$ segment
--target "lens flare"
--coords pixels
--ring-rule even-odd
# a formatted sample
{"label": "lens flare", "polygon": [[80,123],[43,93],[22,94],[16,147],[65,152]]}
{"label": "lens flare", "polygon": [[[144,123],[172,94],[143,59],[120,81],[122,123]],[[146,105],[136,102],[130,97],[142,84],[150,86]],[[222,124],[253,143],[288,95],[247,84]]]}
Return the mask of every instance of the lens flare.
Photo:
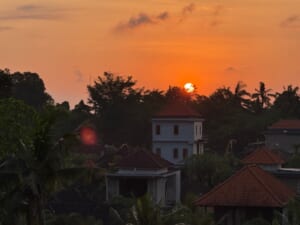
{"label": "lens flare", "polygon": [[83,144],[88,145],[96,145],[97,143],[97,135],[95,130],[89,127],[83,127],[82,129],[81,127],[80,134],[80,139]]}

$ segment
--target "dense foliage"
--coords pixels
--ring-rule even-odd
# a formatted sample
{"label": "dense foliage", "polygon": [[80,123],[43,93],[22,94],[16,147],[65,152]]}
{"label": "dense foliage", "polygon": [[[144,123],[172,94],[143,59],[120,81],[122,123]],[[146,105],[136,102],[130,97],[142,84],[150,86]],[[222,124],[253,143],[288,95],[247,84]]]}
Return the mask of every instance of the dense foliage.
{"label": "dense foliage", "polygon": [[[210,214],[194,208],[192,204],[194,197],[226,179],[240,166],[236,158],[249,143],[264,140],[263,131],[272,123],[282,118],[300,118],[300,98],[297,87],[290,85],[284,88],[281,93],[275,93],[263,82],[251,93],[247,91],[244,83],[238,82],[234,89],[227,87],[218,88],[215,92],[208,96],[195,93],[189,94],[179,87],[169,87],[167,91],[143,89],[137,87],[137,82],[131,77],[118,76],[107,72],[97,78],[95,82],[87,87],[89,95],[86,103],[82,100],[71,110],[68,102],[56,103],[47,92],[43,81],[38,74],[29,72],[11,72],[7,69],[0,71],[0,178],[5,181],[0,184],[0,225],[17,224],[37,225],[48,224],[99,224],[107,222],[107,217],[112,216],[110,224],[156,224],[171,225],[180,223],[194,225],[215,224]],[[105,195],[103,188],[105,184],[101,176],[101,170],[97,169],[98,177],[91,173],[94,169],[81,166],[91,158],[66,154],[80,133],[80,128],[84,126],[92,126],[98,136],[97,145],[108,144],[118,146],[126,144],[151,148],[151,117],[170,101],[183,102],[191,106],[205,118],[204,133],[208,140],[207,149],[211,153],[189,158],[184,169],[183,183],[189,192],[185,196],[184,206],[178,206],[164,212],[146,196],[140,199],[130,199],[104,203]],[[83,198],[99,202],[93,212],[102,219],[72,213],[59,216],[46,210],[49,201],[60,189],[76,182],[83,172],[87,172],[85,177],[91,178],[94,186],[87,188],[82,180],[72,188]],[[289,208],[291,214],[289,221],[298,222],[299,202],[292,202]],[[288,165],[300,168],[299,146],[295,146],[295,155],[289,160]],[[87,164],[96,168],[110,164],[109,160],[103,163],[96,158],[96,164]],[[262,220],[256,219],[245,224],[265,224]]]}

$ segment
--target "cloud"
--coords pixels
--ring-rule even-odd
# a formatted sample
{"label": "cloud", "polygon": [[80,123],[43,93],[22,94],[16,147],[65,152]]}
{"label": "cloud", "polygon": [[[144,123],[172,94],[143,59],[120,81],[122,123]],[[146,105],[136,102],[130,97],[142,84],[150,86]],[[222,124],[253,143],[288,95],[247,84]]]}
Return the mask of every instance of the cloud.
{"label": "cloud", "polygon": [[48,7],[40,5],[30,4],[26,4],[28,5],[22,5],[15,8],[15,10],[10,11],[6,12],[2,12],[0,15],[0,20],[52,20],[59,19],[63,18],[63,9],[52,7]]}
{"label": "cloud", "polygon": [[287,18],[283,21],[282,21],[280,25],[282,26],[280,27],[289,28],[300,28],[300,16],[298,15],[293,15]]}
{"label": "cloud", "polygon": [[225,68],[224,72],[228,74],[230,74],[237,73],[239,70],[232,66],[228,66],[230,67]]}
{"label": "cloud", "polygon": [[12,30],[13,28],[14,27],[6,26],[0,26],[0,32],[5,31]]}
{"label": "cloud", "polygon": [[169,18],[169,14],[166,10],[165,12],[160,13],[157,17],[159,20],[165,20]]}
{"label": "cloud", "polygon": [[190,4],[184,7],[183,6],[182,13],[184,15],[192,13],[195,9],[195,4],[194,3],[190,3]]}
{"label": "cloud", "polygon": [[[145,13],[141,12],[135,16],[130,17],[127,22],[121,22],[115,26],[114,31],[117,32],[123,32],[125,31],[137,29],[144,26],[149,25],[155,25],[160,23],[161,22],[169,20],[171,17],[169,12],[168,11],[164,11],[156,15],[152,15]],[[195,11],[196,6],[194,3],[190,3],[182,8],[180,12],[174,15],[174,21],[178,20],[177,21],[181,22],[186,19],[189,15]]]}
{"label": "cloud", "polygon": [[221,23],[220,18],[221,15],[224,10],[224,6],[222,5],[217,5],[213,7],[212,10],[212,23],[211,21],[210,26],[214,27],[220,24]]}
{"label": "cloud", "polygon": [[76,76],[76,81],[79,82],[83,82],[84,80],[84,76],[82,72],[78,69],[77,68],[74,72],[75,78]]}
{"label": "cloud", "polygon": [[183,7],[181,11],[181,16],[179,22],[181,22],[186,19],[188,15],[194,12],[196,8],[196,5],[194,3],[190,3],[190,4]]}
{"label": "cloud", "polygon": [[169,13],[166,11],[154,16],[149,15],[145,13],[140,13],[136,16],[135,17],[131,17],[128,21],[124,23],[124,22],[119,23],[115,28],[115,31],[120,31],[131,30],[136,29],[142,26],[152,24],[156,24],[161,21],[163,21],[169,18]]}

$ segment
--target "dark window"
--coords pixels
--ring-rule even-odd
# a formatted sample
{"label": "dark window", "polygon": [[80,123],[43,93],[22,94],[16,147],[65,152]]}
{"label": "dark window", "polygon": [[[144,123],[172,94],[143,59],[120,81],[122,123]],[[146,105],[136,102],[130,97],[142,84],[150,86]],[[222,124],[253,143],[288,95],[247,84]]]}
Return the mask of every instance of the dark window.
{"label": "dark window", "polygon": [[156,125],[155,130],[156,135],[160,135],[160,125]]}
{"label": "dark window", "polygon": [[174,159],[178,159],[178,150],[179,149],[175,148],[173,150],[173,157]]}
{"label": "dark window", "polygon": [[119,180],[119,191],[122,196],[128,197],[132,197],[132,196],[136,197],[140,197],[146,194],[147,192],[147,179],[141,178],[138,179],[134,178],[125,178]]}
{"label": "dark window", "polygon": [[160,148],[156,148],[156,155],[157,153],[160,157],[161,153],[161,149]]}
{"label": "dark window", "polygon": [[174,127],[173,131],[174,135],[178,135],[179,133],[179,129],[178,125],[174,125]]}
{"label": "dark window", "polygon": [[188,157],[188,149],[184,148],[182,153],[183,159],[184,159]]}

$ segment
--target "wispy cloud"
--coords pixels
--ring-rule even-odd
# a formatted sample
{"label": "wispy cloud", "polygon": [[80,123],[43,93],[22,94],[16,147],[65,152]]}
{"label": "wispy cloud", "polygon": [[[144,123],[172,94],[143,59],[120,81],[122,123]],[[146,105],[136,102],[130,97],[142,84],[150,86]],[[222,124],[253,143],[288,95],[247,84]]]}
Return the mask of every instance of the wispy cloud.
{"label": "wispy cloud", "polygon": [[140,27],[146,25],[152,24],[156,24],[169,18],[169,14],[167,11],[163,11],[165,12],[162,12],[157,15],[151,15],[144,13],[140,13],[136,16],[132,17],[126,22],[122,22],[118,24],[115,28],[115,31],[119,31],[117,32],[128,30],[132,30]]}
{"label": "wispy cloud", "polygon": [[286,28],[300,28],[300,16],[298,15],[292,15],[281,22],[280,26]]}
{"label": "wispy cloud", "polygon": [[76,76],[76,81],[79,82],[83,82],[84,80],[84,76],[82,72],[78,69],[77,68],[74,72],[75,78]]}
{"label": "wispy cloud", "polygon": [[51,20],[60,19],[64,17],[63,13],[64,9],[53,7],[49,7],[41,5],[32,4],[28,4],[26,5],[21,5],[17,7],[13,10],[5,12],[1,12],[0,15],[0,20]]}
{"label": "wispy cloud", "polygon": [[14,28],[10,26],[0,26],[0,32],[5,31],[11,30]]}
{"label": "wispy cloud", "polygon": [[193,3],[190,3],[190,4],[183,7],[181,11],[181,15],[179,20],[180,22],[187,18],[188,16],[189,15],[195,11],[196,7],[197,6]]}
{"label": "wispy cloud", "polygon": [[143,27],[149,25],[156,25],[168,20],[175,22],[176,21],[182,22],[184,20],[191,14],[195,11],[196,7],[195,3],[191,3],[181,8],[181,9],[178,13],[174,12],[171,17],[171,13],[167,11],[162,11],[161,13],[152,15],[147,13],[141,12],[135,16],[130,17],[127,21],[123,22],[121,22],[114,27],[114,31],[117,32],[121,32],[138,29],[138,28]]}
{"label": "wispy cloud", "polygon": [[227,74],[231,74],[236,73],[239,71],[236,67],[230,66],[226,68],[225,68],[224,72]]}
{"label": "wispy cloud", "polygon": [[220,17],[222,13],[224,10],[224,6],[222,5],[217,5],[213,7],[212,10],[212,20],[210,24],[210,25],[214,27],[215,26],[219,25],[221,22]]}

